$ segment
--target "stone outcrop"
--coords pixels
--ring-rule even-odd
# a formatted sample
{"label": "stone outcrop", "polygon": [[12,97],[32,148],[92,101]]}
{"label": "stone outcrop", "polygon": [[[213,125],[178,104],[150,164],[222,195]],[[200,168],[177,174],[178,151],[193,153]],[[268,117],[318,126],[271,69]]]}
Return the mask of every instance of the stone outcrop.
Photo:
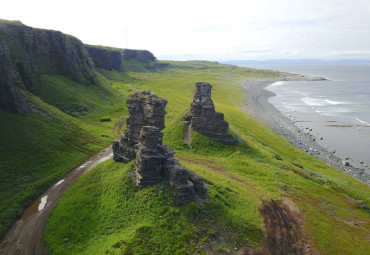
{"label": "stone outcrop", "polygon": [[196,90],[190,110],[184,118],[185,121],[190,121],[190,126],[191,130],[195,131],[209,137],[218,142],[225,144],[235,144],[236,142],[228,132],[229,125],[227,121],[225,121],[223,113],[217,112],[215,110],[214,104],[211,98],[212,85],[204,82],[196,82]]}
{"label": "stone outcrop", "polygon": [[134,177],[137,185],[140,186],[145,186],[149,184],[154,184],[160,182],[164,174],[163,171],[163,164],[165,157],[163,153],[162,140],[163,135],[157,127],[151,126],[145,126],[141,128],[140,137],[140,143],[135,146],[136,155],[135,164],[135,173]]}
{"label": "stone outcrop", "polygon": [[202,196],[206,194],[206,188],[202,179],[193,172],[183,167],[173,156],[175,152],[162,143],[163,134],[157,127],[151,126],[142,126],[140,133],[140,142],[135,147],[136,154],[135,165],[135,171],[132,176],[138,186],[143,187],[147,185],[167,182],[174,187],[174,193],[180,203],[188,201],[197,194]]}
{"label": "stone outcrop", "polygon": [[165,108],[167,101],[148,91],[141,92],[137,91],[130,95],[127,101],[127,106],[129,110],[129,116],[126,121],[127,126],[126,130],[120,140],[113,143],[114,160],[118,162],[128,162],[134,159],[135,170],[132,175],[133,179],[139,187],[144,187],[147,185],[168,183],[173,186],[175,195],[180,203],[188,201],[196,195],[205,195],[207,191],[203,180],[193,172],[183,167],[174,156],[175,152],[162,143],[164,124]]}
{"label": "stone outcrop", "polygon": [[155,126],[161,131],[165,127],[164,123],[166,100],[157,96],[149,91],[141,91],[143,92],[136,91],[128,96],[126,104],[129,112],[129,116],[126,120],[126,129],[123,135],[120,139],[120,141],[114,141],[113,146],[114,160],[118,162],[122,162],[126,163],[134,159],[136,154],[134,149],[135,145],[139,143],[140,139],[140,131],[143,126]]}

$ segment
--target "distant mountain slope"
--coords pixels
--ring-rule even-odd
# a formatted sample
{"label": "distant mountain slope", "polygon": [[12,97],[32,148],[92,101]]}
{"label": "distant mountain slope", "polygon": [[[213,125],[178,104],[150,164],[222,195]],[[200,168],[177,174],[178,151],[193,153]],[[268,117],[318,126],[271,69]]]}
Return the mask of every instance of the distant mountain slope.
{"label": "distant mountain slope", "polygon": [[36,95],[40,94],[41,76],[46,74],[51,75],[62,75],[82,85],[96,85],[98,82],[96,68],[103,69],[110,71],[115,70],[120,72],[135,71],[145,72],[154,71],[162,67],[151,52],[144,50],[121,49],[101,46],[84,45],[80,40],[72,36],[64,34],[58,31],[33,28],[25,25],[18,21],[12,21],[0,20],[0,107],[8,111],[16,113],[25,114],[29,112],[29,106],[25,95],[23,91],[27,91]]}
{"label": "distant mountain slope", "polygon": [[25,105],[24,94],[19,90],[26,90],[37,95],[39,89],[41,74],[56,74],[63,75],[81,84],[88,85],[96,83],[96,75],[94,65],[89,55],[81,41],[74,37],[56,31],[32,28],[19,23],[15,23],[4,21],[0,21],[0,62],[1,78],[0,82],[1,96],[1,106],[9,111],[20,113],[27,113],[29,108]]}
{"label": "distant mountain slope", "polygon": [[116,48],[110,47],[90,45],[85,45],[85,46],[91,57],[94,63],[96,68],[99,68],[111,71],[113,70],[126,72],[131,71],[139,71],[143,72],[154,71],[164,66],[160,64],[152,53],[146,50],[137,50]]}
{"label": "distant mountain slope", "polygon": [[94,46],[86,46],[78,39],[60,32],[29,27],[18,21],[0,20],[0,217],[0,238],[4,235],[5,231],[19,218],[23,210],[44,191],[85,159],[107,146],[113,141],[113,135],[117,135],[122,127],[121,123],[126,111],[126,106],[122,101],[131,89],[117,84],[109,79],[104,78],[101,74],[111,77],[116,76],[126,80],[130,78],[125,72],[137,69],[147,72],[152,67],[159,65],[151,52],[145,51],[114,49],[98,46],[105,53],[98,55],[90,54],[88,50]]}

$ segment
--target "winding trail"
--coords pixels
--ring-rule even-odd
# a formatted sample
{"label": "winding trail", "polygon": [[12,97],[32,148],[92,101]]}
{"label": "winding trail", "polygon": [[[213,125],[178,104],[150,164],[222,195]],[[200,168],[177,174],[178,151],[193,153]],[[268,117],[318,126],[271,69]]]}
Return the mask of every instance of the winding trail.
{"label": "winding trail", "polygon": [[41,238],[45,227],[48,216],[52,209],[63,194],[78,178],[87,172],[96,165],[113,157],[111,145],[104,150],[93,156],[71,171],[59,181],[51,187],[23,212],[22,216],[9,230],[0,245],[0,255],[13,255],[17,254],[28,255],[38,255],[45,254],[46,250]]}

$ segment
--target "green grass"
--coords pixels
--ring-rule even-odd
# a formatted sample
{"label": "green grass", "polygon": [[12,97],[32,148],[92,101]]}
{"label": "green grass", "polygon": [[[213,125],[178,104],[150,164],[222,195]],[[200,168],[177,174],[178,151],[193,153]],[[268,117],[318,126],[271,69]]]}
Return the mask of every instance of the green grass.
{"label": "green grass", "polygon": [[94,154],[106,145],[107,141],[92,135],[84,129],[80,128],[80,123],[74,119],[55,108],[46,104],[34,96],[28,95],[30,101],[40,110],[48,115],[47,117],[40,112],[33,112],[26,116],[15,115],[1,110],[0,117],[2,125],[0,125],[0,138],[1,142],[0,153],[0,196],[1,200],[0,209],[0,235],[4,233],[6,230],[21,213],[25,207],[29,204],[51,185],[56,182],[65,174],[87,158],[89,156]]}
{"label": "green grass", "polygon": [[[59,180],[64,175],[89,157],[111,144],[114,138],[118,138],[118,128],[114,125],[123,119],[127,112],[125,104],[125,98],[131,89],[124,86],[117,87],[115,83],[99,76],[99,85],[85,86],[74,82],[66,77],[46,75],[43,77],[39,97],[29,93],[27,95],[30,102],[36,110],[25,116],[13,114],[0,110],[0,204],[0,238],[20,215],[26,207],[30,204],[49,187]],[[78,105],[86,105],[87,111],[78,111]],[[112,121],[104,122],[100,120],[109,117]]]}
{"label": "green grass", "polygon": [[[121,252],[125,254],[188,254],[188,251],[199,251],[199,246],[207,244],[208,239],[216,238],[217,233],[211,227],[212,219],[204,216],[204,212],[209,209],[200,210],[193,202],[182,206],[175,206],[171,193],[152,187],[138,190],[127,174],[132,168],[132,164],[122,164],[111,162],[106,162],[84,176],[70,189],[66,193],[53,211],[45,231],[45,240],[53,254],[121,254]],[[215,189],[209,196],[218,196],[222,192]],[[216,207],[222,210],[222,205],[211,203],[207,207]],[[245,244],[247,240],[237,240],[241,244]],[[118,243],[123,246],[117,248],[112,247]],[[63,226],[55,227],[62,223]],[[223,225],[217,228],[222,229]]]}
{"label": "green grass", "polygon": [[[76,117],[90,118],[99,114],[107,113],[111,114],[112,109],[119,101],[123,106],[123,101],[124,95],[119,93],[100,77],[100,85],[91,85],[89,86],[81,85],[63,76],[49,75],[43,75],[41,78],[41,83],[40,92],[38,96],[47,103],[58,108],[67,114]],[[117,109],[118,111],[123,109]]]}
{"label": "green grass", "polygon": [[[369,204],[370,190],[367,186],[290,145],[286,139],[278,136],[239,109],[244,102],[240,81],[250,78],[277,77],[277,72],[262,71],[199,61],[171,62],[173,68],[161,73],[128,73],[138,81],[133,85],[139,89],[148,89],[168,100],[164,142],[177,151],[176,156],[184,166],[200,175],[210,184],[209,198],[201,209],[191,203],[181,207],[175,206],[170,193],[151,187],[138,190],[126,175],[133,165],[108,162],[94,168],[74,185],[63,197],[53,211],[48,221],[44,238],[51,253],[60,254],[149,254],[203,253],[207,250],[217,252],[248,245],[256,248],[261,244],[263,221],[258,209],[262,200],[289,198],[298,204],[307,224],[307,231],[314,242],[314,247],[324,254],[365,254],[368,247],[369,213],[358,207],[359,200]],[[223,112],[230,125],[231,133],[243,141],[235,146],[221,145],[199,134],[192,133],[191,151],[184,141],[184,123],[180,120],[190,105],[196,81],[206,81],[213,85],[212,97],[217,111]],[[126,84],[117,82],[111,86],[119,91],[127,89]],[[352,221],[360,222],[360,227],[353,226]],[[123,245],[118,249],[111,247],[118,243]]]}

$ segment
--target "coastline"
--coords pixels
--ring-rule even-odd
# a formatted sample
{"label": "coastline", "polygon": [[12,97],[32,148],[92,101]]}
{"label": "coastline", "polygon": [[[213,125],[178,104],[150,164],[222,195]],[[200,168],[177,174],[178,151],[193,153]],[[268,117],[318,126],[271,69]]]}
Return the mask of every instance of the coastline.
{"label": "coastline", "polygon": [[370,175],[363,170],[350,165],[348,167],[341,162],[345,159],[340,158],[317,143],[312,135],[306,133],[297,126],[293,121],[286,117],[277,109],[273,105],[268,102],[269,98],[276,95],[272,92],[265,89],[265,88],[275,82],[282,81],[323,81],[327,79],[316,77],[312,77],[296,74],[283,72],[279,72],[280,76],[274,79],[249,79],[242,82],[243,91],[246,95],[246,104],[241,107],[244,111],[271,129],[276,133],[288,139],[292,145],[308,153],[325,162],[331,166],[339,170],[352,176],[356,179],[370,186]]}

